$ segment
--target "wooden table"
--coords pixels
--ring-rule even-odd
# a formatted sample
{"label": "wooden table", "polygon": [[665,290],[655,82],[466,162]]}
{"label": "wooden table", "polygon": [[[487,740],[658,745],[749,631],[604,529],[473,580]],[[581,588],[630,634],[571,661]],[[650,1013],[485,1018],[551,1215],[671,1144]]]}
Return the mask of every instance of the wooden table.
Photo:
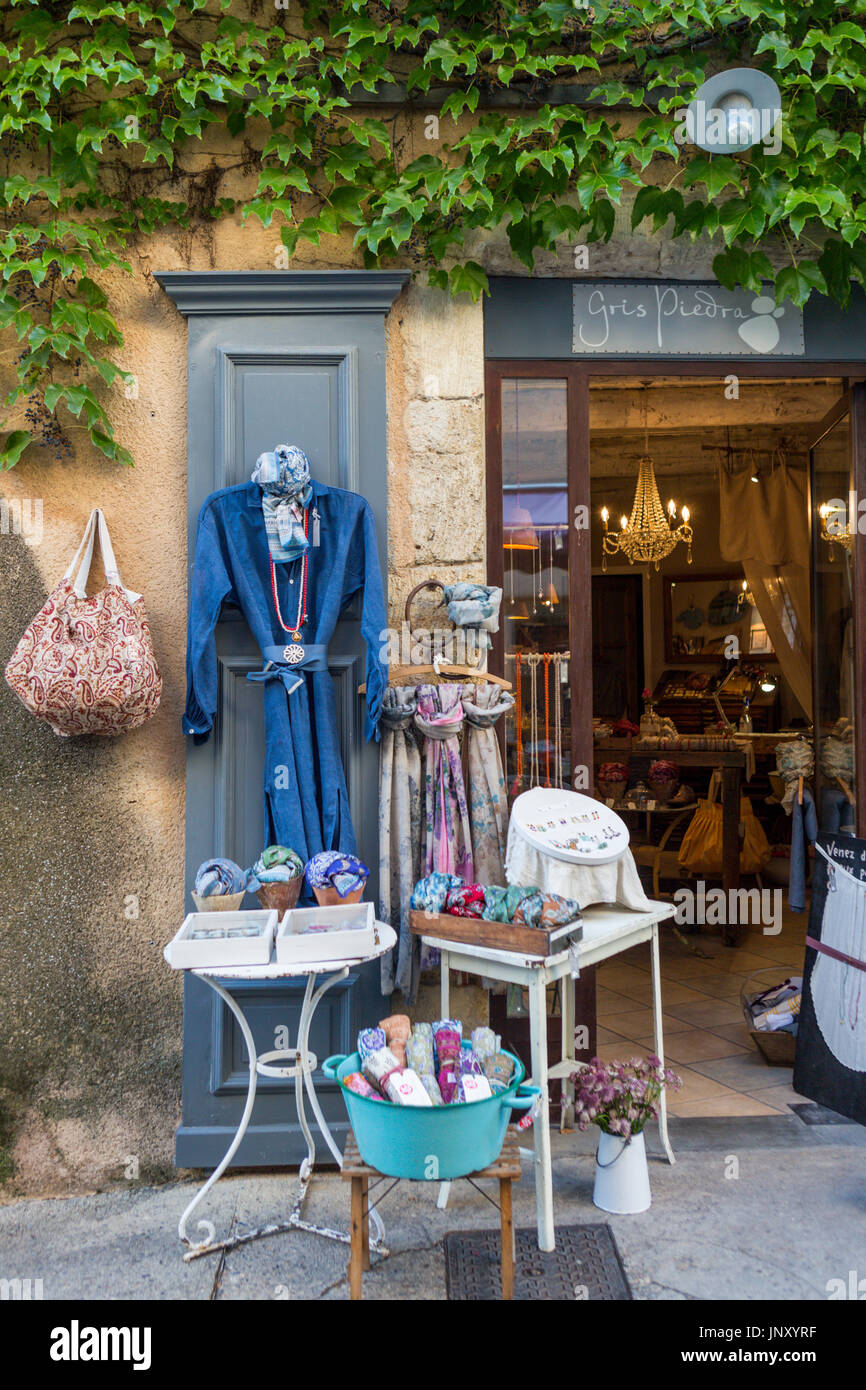
{"label": "wooden table", "polygon": [[[422,941],[441,954],[440,1009],[442,1018],[450,1017],[449,969],[453,969],[526,987],[529,995],[532,1072],[531,1083],[541,1090],[541,1102],[533,1127],[534,1151],[520,1151],[534,1160],[535,1172],[538,1241],[541,1251],[555,1250],[551,1148],[547,1100],[549,1080],[563,1081],[562,1128],[573,1122],[574,1087],[569,1078],[582,1065],[575,1057],[574,990],[562,989],[562,1061],[552,1066],[547,1065],[547,985],[571,977],[573,972],[590,967],[641,942],[651,942],[652,980],[655,1052],[663,1060],[662,1006],[658,946],[658,924],[674,915],[674,904],[652,902],[650,911],[634,911],[611,905],[592,905],[581,914],[582,938],[548,957],[466,944],[425,933]],[[670,1164],[675,1161],[668,1137],[665,1093],[661,1091],[659,1133]],[[447,1200],[447,1183],[443,1184],[440,1206]]]}
{"label": "wooden table", "polygon": [[[361,1300],[363,1271],[370,1268],[369,1220],[370,1210],[369,1179],[383,1179],[383,1175],[361,1158],[354,1135],[350,1129],[347,1136],[342,1162],[341,1178],[351,1182],[351,1216],[349,1274],[351,1300]],[[501,1280],[503,1300],[513,1300],[515,1248],[511,1183],[521,1178],[521,1160],[516,1126],[509,1126],[499,1156],[487,1167],[467,1175],[465,1180],[489,1179],[498,1180],[501,1238]]]}

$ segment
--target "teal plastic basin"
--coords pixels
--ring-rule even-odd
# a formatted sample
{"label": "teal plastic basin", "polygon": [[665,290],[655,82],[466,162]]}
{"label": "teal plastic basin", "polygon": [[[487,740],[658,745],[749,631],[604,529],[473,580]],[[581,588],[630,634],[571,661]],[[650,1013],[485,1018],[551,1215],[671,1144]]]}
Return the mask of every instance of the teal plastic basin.
{"label": "teal plastic basin", "polygon": [[[457,1178],[487,1167],[500,1153],[512,1109],[529,1110],[539,1093],[538,1087],[524,1085],[525,1070],[519,1058],[509,1053],[515,1063],[514,1079],[508,1089],[488,1099],[464,1104],[426,1107],[406,1106],[374,1100],[340,1087],[361,1156],[366,1163],[385,1175],[414,1180],[439,1181]],[[321,1064],[326,1078],[338,1080],[361,1069],[359,1053],[329,1057]]]}

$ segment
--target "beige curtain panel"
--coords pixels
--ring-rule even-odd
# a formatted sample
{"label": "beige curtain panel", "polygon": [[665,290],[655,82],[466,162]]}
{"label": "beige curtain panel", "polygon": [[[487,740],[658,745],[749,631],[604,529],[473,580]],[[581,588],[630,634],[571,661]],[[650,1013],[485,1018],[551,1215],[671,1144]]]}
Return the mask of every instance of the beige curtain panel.
{"label": "beige curtain panel", "polygon": [[766,628],[783,673],[807,718],[812,719],[810,584],[810,546],[807,499],[807,471],[778,461],[769,473],[760,474],[757,482],[752,480],[753,469],[732,473],[722,471],[720,482],[720,548],[723,559],[741,564],[760,616]]}

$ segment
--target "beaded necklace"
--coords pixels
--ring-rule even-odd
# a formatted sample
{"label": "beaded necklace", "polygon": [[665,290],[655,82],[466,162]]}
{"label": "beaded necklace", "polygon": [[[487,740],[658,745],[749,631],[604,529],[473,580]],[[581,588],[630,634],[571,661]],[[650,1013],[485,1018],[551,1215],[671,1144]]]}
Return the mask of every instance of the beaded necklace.
{"label": "beaded necklace", "polygon": [[[301,641],[301,629],[308,619],[306,610],[309,548],[304,551],[302,562],[298,609],[294,626],[289,626],[284,622],[280,608],[277,589],[275,568],[273,558],[270,556],[270,569],[272,592],[277,617],[283,631],[288,633],[295,642]],[[308,537],[309,519],[309,509],[304,514],[304,535]],[[292,586],[295,581],[291,580]]]}

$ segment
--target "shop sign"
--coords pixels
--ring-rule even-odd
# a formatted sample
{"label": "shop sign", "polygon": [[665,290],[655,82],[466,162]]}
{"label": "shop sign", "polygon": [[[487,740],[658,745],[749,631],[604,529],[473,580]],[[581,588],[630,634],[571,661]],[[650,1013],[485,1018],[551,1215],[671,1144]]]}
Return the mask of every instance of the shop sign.
{"label": "shop sign", "polygon": [[802,310],[788,302],[778,307],[773,297],[742,290],[729,291],[713,283],[660,281],[656,283],[618,282],[573,283],[573,353],[578,355],[613,354],[625,356],[672,355],[735,357],[739,356],[802,357],[805,353]]}

